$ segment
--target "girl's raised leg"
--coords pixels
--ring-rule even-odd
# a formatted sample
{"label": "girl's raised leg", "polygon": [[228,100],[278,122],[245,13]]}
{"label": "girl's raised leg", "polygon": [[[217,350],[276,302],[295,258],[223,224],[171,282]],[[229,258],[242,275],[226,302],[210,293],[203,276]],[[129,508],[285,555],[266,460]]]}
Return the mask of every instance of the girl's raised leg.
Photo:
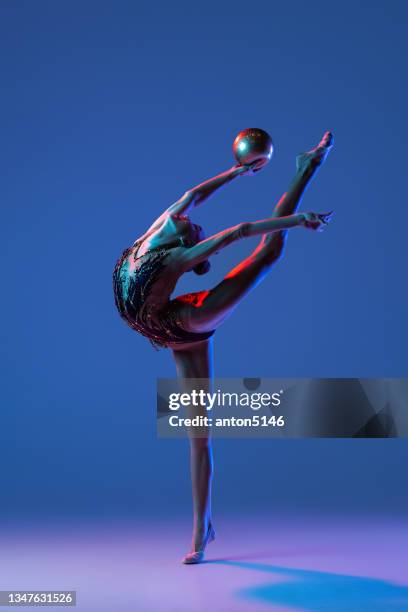
{"label": "girl's raised leg", "polygon": [[[197,293],[197,300],[192,299],[193,294],[179,297],[182,302],[185,297],[186,307],[185,316],[186,328],[191,331],[209,331],[215,329],[229,316],[244,297],[262,280],[273,265],[283,254],[286,238],[287,230],[283,230],[263,235],[256,249],[244,260],[231,270],[221,282],[211,290]],[[274,209],[272,217],[281,217],[293,214],[296,210],[307,187],[318,169],[325,160],[333,144],[333,138],[331,132],[326,132],[319,144],[314,149],[298,156],[296,160],[296,174],[288,190],[282,197]]]}

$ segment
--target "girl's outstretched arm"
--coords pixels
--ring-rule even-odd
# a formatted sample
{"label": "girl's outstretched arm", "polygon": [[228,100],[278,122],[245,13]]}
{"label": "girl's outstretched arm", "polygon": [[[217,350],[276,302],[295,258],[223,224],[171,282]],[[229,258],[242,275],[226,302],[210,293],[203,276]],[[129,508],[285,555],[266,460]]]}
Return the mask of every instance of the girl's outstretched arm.
{"label": "girl's outstretched arm", "polygon": [[192,247],[184,250],[181,255],[182,265],[183,269],[189,270],[230,244],[242,238],[265,234],[300,226],[319,231],[330,221],[331,213],[299,213],[287,216],[269,218],[253,222],[244,222],[216,234],[198,243]]}
{"label": "girl's outstretched arm", "polygon": [[211,194],[222,186],[239,176],[251,172],[251,168],[255,163],[248,165],[236,165],[214,177],[186,191],[182,197],[165,210],[155,222],[151,226],[148,231],[157,229],[168,215],[177,215],[186,214],[192,208],[196,207],[210,197]]}
{"label": "girl's outstretched arm", "polygon": [[[195,187],[187,191],[181,200],[173,205],[177,209],[177,213],[180,214],[187,211],[188,208],[192,206],[197,206],[210,197],[214,192],[227,183],[230,182],[237,177],[250,171],[250,166],[246,166],[237,164],[226,171],[216,176],[201,183]],[[182,202],[187,194],[187,203]]]}

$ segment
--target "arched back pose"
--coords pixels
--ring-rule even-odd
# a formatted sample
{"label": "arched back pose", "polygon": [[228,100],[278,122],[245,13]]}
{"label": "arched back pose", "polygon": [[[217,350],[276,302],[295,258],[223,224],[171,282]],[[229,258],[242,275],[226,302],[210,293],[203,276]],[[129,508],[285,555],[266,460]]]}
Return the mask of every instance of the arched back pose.
{"label": "arched back pose", "polygon": [[[256,162],[248,166],[237,165],[213,178],[187,191],[180,199],[170,206],[132,246],[124,251],[114,270],[114,285],[115,301],[120,314],[133,329],[146,336],[157,347],[171,348],[179,377],[187,383],[190,378],[212,379],[212,336],[221,323],[226,319],[249,291],[256,286],[282,254],[288,229],[300,226],[320,231],[329,221],[332,213],[296,213],[301,197],[316,171],[326,158],[333,143],[332,133],[327,132],[315,148],[296,157],[296,174],[291,184],[267,219],[241,223],[205,239],[201,226],[192,223],[187,215],[189,211],[206,200],[215,190],[239,176],[259,170]],[[212,454],[210,436],[195,438],[190,436],[194,520],[191,552],[184,557],[183,563],[196,563],[202,560],[206,544],[215,537],[211,521],[211,498]],[[199,275],[209,270],[209,258],[234,241],[256,235],[262,236],[260,242],[253,252],[226,275],[220,283],[210,290],[196,292],[170,299],[180,275],[193,270]]]}

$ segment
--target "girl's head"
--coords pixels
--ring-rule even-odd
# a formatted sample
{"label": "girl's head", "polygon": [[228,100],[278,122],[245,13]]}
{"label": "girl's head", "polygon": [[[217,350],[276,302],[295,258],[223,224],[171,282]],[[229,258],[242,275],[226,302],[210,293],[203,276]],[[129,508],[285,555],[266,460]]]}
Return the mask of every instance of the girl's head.
{"label": "girl's head", "polygon": [[[173,217],[173,222],[175,231],[180,240],[181,245],[187,248],[190,248],[205,239],[205,234],[202,226],[192,223],[188,217],[183,215],[178,215],[177,217]],[[193,270],[196,274],[201,275],[207,273],[210,269],[210,262],[207,260],[196,265]]]}
{"label": "girl's head", "polygon": [[181,245],[188,248],[196,244],[205,238],[203,228],[199,225],[192,223],[188,216],[183,215],[179,215],[171,217],[169,231],[180,240]]}

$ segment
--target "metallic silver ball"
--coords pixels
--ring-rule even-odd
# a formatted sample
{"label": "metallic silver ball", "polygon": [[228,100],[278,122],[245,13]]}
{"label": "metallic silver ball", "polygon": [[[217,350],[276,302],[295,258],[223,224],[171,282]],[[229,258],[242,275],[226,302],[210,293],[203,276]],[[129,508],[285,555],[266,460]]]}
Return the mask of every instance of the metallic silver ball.
{"label": "metallic silver ball", "polygon": [[259,128],[248,128],[240,131],[233,143],[233,152],[236,160],[242,165],[250,164],[259,160],[259,168],[260,168],[267,164],[271,158],[273,151],[273,144],[272,139],[267,132]]}

